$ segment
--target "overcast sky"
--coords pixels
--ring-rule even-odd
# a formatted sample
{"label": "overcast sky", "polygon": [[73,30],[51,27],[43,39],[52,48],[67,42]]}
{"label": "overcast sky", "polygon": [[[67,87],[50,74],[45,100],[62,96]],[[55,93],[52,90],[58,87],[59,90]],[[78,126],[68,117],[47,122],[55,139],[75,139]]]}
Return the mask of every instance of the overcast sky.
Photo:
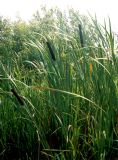
{"label": "overcast sky", "polygon": [[9,17],[13,20],[14,20],[16,16],[21,16],[21,18],[25,20],[29,20],[34,12],[40,8],[40,5],[44,5],[46,4],[49,8],[56,5],[62,9],[65,9],[69,7],[72,7],[76,9],[80,10],[80,13],[88,14],[86,13],[88,12],[93,15],[95,15],[95,12],[100,22],[102,23],[103,19],[108,17],[108,15],[111,19],[112,25],[113,30],[118,32],[118,22],[117,18],[118,12],[118,0],[0,0],[0,15],[6,16]]}

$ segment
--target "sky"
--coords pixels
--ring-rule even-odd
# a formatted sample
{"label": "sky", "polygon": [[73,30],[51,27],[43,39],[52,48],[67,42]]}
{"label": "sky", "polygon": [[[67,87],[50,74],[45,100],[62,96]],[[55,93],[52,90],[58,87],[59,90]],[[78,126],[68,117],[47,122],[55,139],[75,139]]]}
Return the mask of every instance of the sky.
{"label": "sky", "polygon": [[0,0],[0,15],[11,18],[13,20],[15,20],[17,16],[19,16],[24,20],[28,21],[32,16],[32,14],[36,12],[36,10],[40,10],[40,6],[46,4],[48,8],[50,8],[56,6],[57,6],[63,10],[68,8],[71,7],[80,11],[81,14],[87,14],[88,16],[88,12],[93,16],[96,14],[100,23],[103,23],[104,19],[108,19],[108,15],[110,17],[112,24],[113,31],[118,32],[118,22],[117,18],[118,12],[118,0]]}

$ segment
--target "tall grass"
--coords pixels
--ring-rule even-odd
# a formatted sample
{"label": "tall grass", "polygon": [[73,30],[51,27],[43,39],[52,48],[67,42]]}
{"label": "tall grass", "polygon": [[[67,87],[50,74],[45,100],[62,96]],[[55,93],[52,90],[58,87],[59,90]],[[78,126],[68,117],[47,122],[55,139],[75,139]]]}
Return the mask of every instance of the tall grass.
{"label": "tall grass", "polygon": [[117,140],[118,132],[117,124],[118,100],[118,61],[116,57],[114,36],[111,29],[111,25],[109,20],[109,30],[104,26],[99,25],[96,19],[91,18],[91,23],[83,16],[82,16],[70,9],[69,14],[69,23],[65,16],[58,11],[50,11],[51,16],[56,16],[55,20],[51,26],[51,20],[46,17],[39,23],[39,29],[41,26],[45,29],[40,33],[32,32],[32,35],[26,45],[29,51],[27,54],[13,55],[11,56],[9,67],[1,61],[0,68],[1,68],[0,87],[0,154],[0,159],[16,158],[37,160],[41,159],[76,160],[80,159],[85,160],[96,159],[100,160],[111,159],[118,156],[118,144]]}

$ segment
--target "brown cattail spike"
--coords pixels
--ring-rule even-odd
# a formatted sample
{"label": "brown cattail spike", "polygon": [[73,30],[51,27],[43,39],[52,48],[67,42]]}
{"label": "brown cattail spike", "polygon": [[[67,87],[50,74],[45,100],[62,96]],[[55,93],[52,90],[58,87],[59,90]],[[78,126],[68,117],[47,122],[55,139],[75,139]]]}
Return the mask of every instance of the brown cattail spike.
{"label": "brown cattail spike", "polygon": [[81,47],[84,47],[84,43],[83,39],[82,28],[81,24],[79,24],[79,33],[80,39]]}
{"label": "brown cattail spike", "polygon": [[22,97],[20,96],[19,95],[16,90],[12,88],[11,91],[16,98],[17,98],[18,102],[22,105],[24,105],[24,103]]}
{"label": "brown cattail spike", "polygon": [[47,41],[46,43],[50,53],[51,57],[53,60],[54,62],[56,60],[53,50],[50,43]]}

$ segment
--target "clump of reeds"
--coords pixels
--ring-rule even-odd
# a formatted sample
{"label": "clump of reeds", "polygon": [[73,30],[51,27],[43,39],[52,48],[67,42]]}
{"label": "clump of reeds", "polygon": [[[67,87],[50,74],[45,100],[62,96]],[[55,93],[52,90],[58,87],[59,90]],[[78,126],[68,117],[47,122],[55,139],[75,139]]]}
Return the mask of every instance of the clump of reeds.
{"label": "clump of reeds", "polygon": [[[113,57],[114,49],[113,38],[111,32],[107,31],[105,27],[104,32],[94,20],[94,25],[86,21],[85,25],[78,13],[71,12],[72,25],[67,23],[63,16],[59,20],[57,15],[57,20],[48,19],[50,16],[40,19],[41,22],[32,27],[33,23],[30,24],[33,29],[41,32],[42,37],[31,32],[33,35],[28,35],[28,39],[32,39],[33,43],[28,46],[27,50],[24,49],[22,53],[17,55],[12,55],[10,62],[7,58],[6,69],[2,71],[0,67],[0,75],[4,75],[0,79],[4,83],[0,83],[0,99],[2,103],[0,107],[0,159],[4,159],[6,150],[10,140],[12,139],[12,144],[22,149],[27,157],[22,159],[36,159],[46,160],[50,159],[67,160],[87,160],[106,160],[106,155],[114,153],[117,154],[118,147],[118,143],[117,139],[118,135],[117,127],[118,121],[115,119],[118,106],[118,81],[117,74],[118,63]],[[11,83],[15,84],[11,91],[15,98],[11,99],[11,95],[6,99],[9,89]],[[17,105],[15,100],[17,100],[20,105],[25,105],[25,107],[20,107],[20,112],[16,112],[13,106]],[[104,57],[106,54],[105,48],[109,48],[110,59],[106,60]],[[33,66],[26,68],[23,64],[23,61],[27,62]],[[52,28],[53,22],[55,22],[56,28],[56,32]],[[24,96],[22,97],[17,88],[22,90]],[[66,55],[63,62],[61,56],[62,55]],[[50,38],[46,40],[47,35],[50,35]],[[75,31],[77,27],[79,33]],[[47,51],[48,49],[49,56],[47,56]],[[44,66],[40,66],[42,62]],[[6,61],[6,56],[3,60]],[[31,154],[33,158],[29,157]],[[48,31],[47,26],[50,28]],[[29,62],[29,56],[31,59]],[[78,27],[78,22],[80,23]]]}

